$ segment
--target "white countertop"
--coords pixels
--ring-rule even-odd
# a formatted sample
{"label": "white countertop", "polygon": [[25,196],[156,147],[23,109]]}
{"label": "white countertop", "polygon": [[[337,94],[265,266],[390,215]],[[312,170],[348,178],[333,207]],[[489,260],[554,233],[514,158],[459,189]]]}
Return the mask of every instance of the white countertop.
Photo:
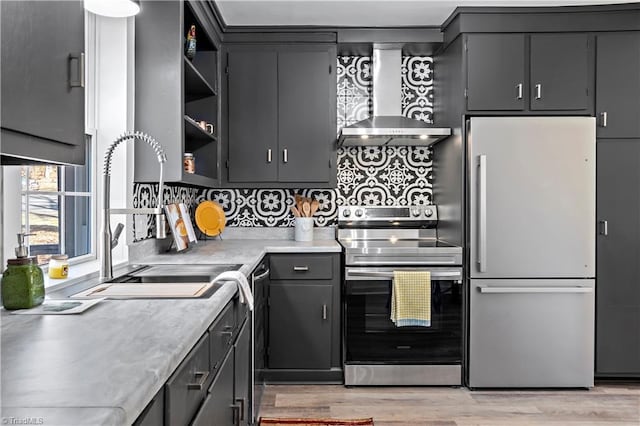
{"label": "white countertop", "polygon": [[[55,316],[12,315],[3,310],[1,316],[2,418],[42,418],[43,424],[131,424],[162,386],[235,293],[236,285],[227,283],[208,299],[170,300],[106,300],[81,315]],[[306,243],[284,240],[220,240],[201,243],[188,252],[153,255],[138,263],[188,264],[243,264],[241,271],[248,275],[266,253],[301,253],[340,252],[342,247],[334,240],[318,240]]]}

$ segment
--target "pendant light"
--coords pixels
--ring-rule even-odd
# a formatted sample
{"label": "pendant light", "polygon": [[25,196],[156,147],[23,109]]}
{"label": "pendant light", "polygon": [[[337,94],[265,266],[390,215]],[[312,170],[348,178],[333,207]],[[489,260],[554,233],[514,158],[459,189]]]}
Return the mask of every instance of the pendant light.
{"label": "pendant light", "polygon": [[140,0],[84,0],[84,8],[92,13],[103,16],[117,18],[128,17],[136,15],[140,10]]}

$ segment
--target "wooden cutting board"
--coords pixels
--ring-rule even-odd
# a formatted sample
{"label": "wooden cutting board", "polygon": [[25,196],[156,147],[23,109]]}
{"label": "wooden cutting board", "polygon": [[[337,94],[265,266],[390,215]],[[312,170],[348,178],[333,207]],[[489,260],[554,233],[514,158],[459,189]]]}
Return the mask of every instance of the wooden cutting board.
{"label": "wooden cutting board", "polygon": [[212,284],[207,282],[205,283],[148,283],[144,284],[126,283],[101,284],[74,295],[71,297],[90,297],[95,296],[115,298],[191,298],[198,297],[211,288]]}

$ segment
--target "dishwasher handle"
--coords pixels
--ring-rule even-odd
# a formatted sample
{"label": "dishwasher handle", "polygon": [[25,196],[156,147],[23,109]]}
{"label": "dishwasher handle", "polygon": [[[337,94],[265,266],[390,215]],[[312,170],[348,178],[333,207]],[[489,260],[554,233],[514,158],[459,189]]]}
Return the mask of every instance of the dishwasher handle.
{"label": "dishwasher handle", "polygon": [[553,293],[575,294],[584,293],[592,293],[594,288],[588,287],[575,286],[555,287],[509,287],[493,286],[479,285],[477,288],[480,293],[489,294],[487,293],[496,294],[513,294],[536,293],[548,294]]}

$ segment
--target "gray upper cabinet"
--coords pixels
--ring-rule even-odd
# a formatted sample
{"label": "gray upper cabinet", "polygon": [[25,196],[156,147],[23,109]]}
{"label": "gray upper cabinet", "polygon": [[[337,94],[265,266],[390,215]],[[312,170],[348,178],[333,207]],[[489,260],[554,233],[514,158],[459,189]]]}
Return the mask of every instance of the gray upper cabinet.
{"label": "gray upper cabinet", "polygon": [[[219,65],[218,51],[221,45],[214,24],[210,19],[207,3],[198,1],[165,0],[144,2],[141,13],[135,17],[135,129],[150,133],[164,148],[167,159],[164,172],[165,181],[216,188],[220,184],[219,101],[218,93]],[[156,182],[158,178],[158,166],[156,158],[146,144],[136,144],[134,181],[139,182]],[[191,60],[185,54],[185,37],[192,24],[196,27],[196,54]],[[185,153],[193,154],[195,159],[195,173],[185,171],[183,159]]]}
{"label": "gray upper cabinet", "polygon": [[30,160],[68,164],[84,164],[85,159],[84,86],[85,82],[84,31],[84,9],[81,1],[38,2],[34,1],[1,1],[0,5],[1,25],[1,50],[2,100],[1,104],[2,140],[1,148],[3,163],[14,164]]}
{"label": "gray upper cabinet", "polygon": [[531,35],[530,46],[530,68],[531,72],[530,81],[530,106],[532,110],[584,110],[589,109],[588,75],[589,63],[587,34],[537,34]]}
{"label": "gray upper cabinet", "polygon": [[640,32],[630,32],[628,33],[613,33],[597,34],[596,39],[596,111],[598,118],[597,136],[604,138],[640,138]]}
{"label": "gray upper cabinet", "polygon": [[337,48],[332,44],[301,44],[297,45],[232,45],[227,48],[227,70],[228,174],[228,182],[231,186],[241,184],[251,187],[285,187],[300,184],[312,184],[318,187],[335,187],[336,93],[335,61]]}
{"label": "gray upper cabinet", "polygon": [[467,34],[465,46],[467,78],[466,95],[467,111],[490,111],[536,113],[543,111],[584,113],[592,109],[591,97],[589,93],[590,77],[590,56],[587,33],[554,34],[489,33],[487,34]]}
{"label": "gray upper cabinet", "polygon": [[278,115],[279,138],[282,151],[282,162],[279,168],[279,179],[283,182],[329,182],[331,173],[335,176],[336,172],[331,161],[336,132],[336,79],[333,71],[336,55],[326,51],[296,51],[279,52],[278,65],[278,92],[279,96]]}
{"label": "gray upper cabinet", "polygon": [[524,34],[474,34],[467,37],[467,110],[507,110],[520,111],[525,108],[525,38]]}
{"label": "gray upper cabinet", "polygon": [[278,150],[278,57],[276,51],[266,50],[262,51],[240,51],[228,53],[228,87],[229,92],[228,109],[229,113],[228,128],[230,142],[229,146],[228,176],[230,182],[274,182],[278,180],[277,154]]}

